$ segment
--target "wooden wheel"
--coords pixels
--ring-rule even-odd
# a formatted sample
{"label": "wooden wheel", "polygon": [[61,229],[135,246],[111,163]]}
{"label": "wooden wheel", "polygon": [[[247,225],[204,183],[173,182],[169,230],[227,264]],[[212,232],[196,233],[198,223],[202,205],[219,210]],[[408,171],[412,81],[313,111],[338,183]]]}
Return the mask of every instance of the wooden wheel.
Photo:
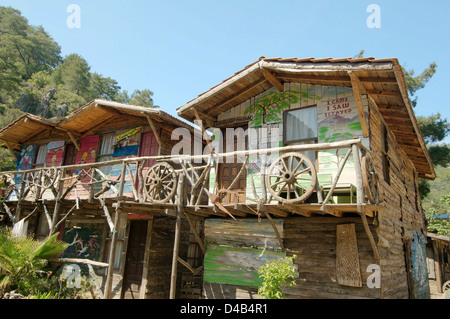
{"label": "wooden wheel", "polygon": [[41,170],[41,180],[40,178],[41,186],[45,189],[47,189],[53,186],[56,180],[57,175],[57,171],[55,167],[48,167],[50,168],[45,168]]}
{"label": "wooden wheel", "polygon": [[315,167],[309,158],[300,153],[291,152],[293,153],[287,153],[279,157],[270,165],[266,178],[266,185],[272,197],[281,202],[288,203],[297,203],[302,202],[308,198],[316,188],[317,178]]}
{"label": "wooden wheel", "polygon": [[169,163],[165,162],[161,162],[152,166],[148,171],[146,175],[144,184],[146,192],[150,201],[161,204],[166,203],[174,197],[176,191],[177,181],[177,175],[173,167]]}
{"label": "wooden wheel", "polygon": [[367,198],[370,203],[374,204],[378,204],[378,179],[371,157],[366,153],[362,155],[361,161],[361,165],[363,181],[364,186]]}
{"label": "wooden wheel", "polygon": [[450,290],[450,280],[448,281],[447,281],[443,284],[442,289],[442,290],[444,293],[448,290]]}

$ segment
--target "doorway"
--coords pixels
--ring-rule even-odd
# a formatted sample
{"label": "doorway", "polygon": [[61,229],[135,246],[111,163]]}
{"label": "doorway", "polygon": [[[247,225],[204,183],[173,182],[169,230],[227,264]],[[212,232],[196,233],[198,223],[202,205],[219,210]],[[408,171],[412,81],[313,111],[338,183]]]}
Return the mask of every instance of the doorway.
{"label": "doorway", "polygon": [[[241,170],[244,163],[242,157],[234,156],[235,157],[224,158],[218,169],[218,177],[219,189],[227,189],[232,183]],[[247,132],[247,126],[240,126],[235,128],[223,129],[222,132],[222,148],[223,152],[229,152],[232,146],[232,151],[243,150],[248,150],[248,135],[245,133],[243,137],[239,132]],[[246,169],[244,168],[235,184],[230,189],[234,194],[227,193],[222,200],[222,204],[241,203],[245,203],[246,199],[246,177],[247,179]]]}
{"label": "doorway", "polygon": [[130,223],[130,227],[127,251],[122,290],[122,299],[139,299],[143,272],[144,261],[146,240],[147,234],[148,220],[132,220]]}

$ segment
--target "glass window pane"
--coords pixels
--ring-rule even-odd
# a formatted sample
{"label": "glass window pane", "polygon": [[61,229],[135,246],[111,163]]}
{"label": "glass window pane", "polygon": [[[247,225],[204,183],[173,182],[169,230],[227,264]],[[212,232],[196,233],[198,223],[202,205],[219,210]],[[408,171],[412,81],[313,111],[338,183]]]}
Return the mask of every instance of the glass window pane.
{"label": "glass window pane", "polygon": [[286,142],[304,139],[314,138],[318,136],[317,113],[317,107],[309,107],[307,108],[299,109],[290,111],[286,113],[285,122],[285,142]]}

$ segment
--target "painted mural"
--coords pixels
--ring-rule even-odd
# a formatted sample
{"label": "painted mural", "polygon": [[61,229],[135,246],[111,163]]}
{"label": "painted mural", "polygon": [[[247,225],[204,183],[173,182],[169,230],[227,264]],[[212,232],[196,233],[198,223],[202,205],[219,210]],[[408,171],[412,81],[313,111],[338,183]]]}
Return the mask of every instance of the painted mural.
{"label": "painted mural", "polygon": [[[205,234],[207,249],[204,259],[204,282],[216,284],[231,284],[245,286],[256,287],[260,285],[262,281],[258,274],[258,269],[263,266],[266,262],[286,257],[286,253],[282,252],[272,226],[268,220],[246,219],[235,220],[223,219],[207,219],[205,222]],[[283,226],[283,221],[275,221],[278,229],[282,232]]]}
{"label": "painted mural", "polygon": [[411,242],[411,257],[412,275],[414,294],[414,298],[425,299],[429,299],[429,293],[428,274],[426,258],[426,240],[424,235],[416,231],[413,236]]}
{"label": "painted mural", "polygon": [[[68,244],[67,248],[64,252],[62,256],[64,258],[77,258],[93,260],[100,260],[101,254],[102,242],[102,238],[100,233],[98,229],[94,228],[84,227],[69,227],[64,229],[62,240]],[[83,271],[87,272],[88,270],[87,265],[82,265]]]}
{"label": "painted mural", "polygon": [[[352,89],[348,87],[343,87],[312,85],[297,83],[285,83],[285,91],[279,93],[274,87],[223,113],[218,116],[218,121],[222,124],[237,118],[251,118],[248,122],[249,130],[248,138],[249,144],[247,149],[269,149],[286,145],[283,139],[285,131],[284,115],[286,111],[308,107],[315,107],[317,111],[317,143],[324,143],[334,142],[356,138],[360,138],[365,146],[369,147],[368,139],[363,138],[360,122]],[[331,184],[339,166],[347,150],[317,152],[315,156],[319,184],[324,185]],[[247,176],[247,185],[246,198],[255,199],[255,190],[260,199],[262,195],[261,179],[262,161],[262,156],[251,156],[248,163]],[[353,160],[351,155],[340,177],[339,184],[355,184],[355,178]],[[279,154],[270,154],[265,160],[267,168]],[[362,95],[364,109],[368,119],[368,99]],[[210,186],[214,187],[215,171],[210,174]]]}
{"label": "painted mural", "polygon": [[141,127],[137,127],[127,131],[118,133],[114,146],[114,150],[113,157],[121,157],[137,155],[139,147],[139,141],[140,133],[142,129],[142,125]]}
{"label": "painted mural", "polygon": [[33,162],[34,156],[36,149],[36,145],[32,144],[24,144],[21,148],[17,163],[17,170],[26,170],[31,169]]}
{"label": "painted mural", "polygon": [[46,159],[46,167],[55,167],[60,166],[62,165],[65,142],[66,141],[55,141],[48,143],[47,147],[48,151]]}

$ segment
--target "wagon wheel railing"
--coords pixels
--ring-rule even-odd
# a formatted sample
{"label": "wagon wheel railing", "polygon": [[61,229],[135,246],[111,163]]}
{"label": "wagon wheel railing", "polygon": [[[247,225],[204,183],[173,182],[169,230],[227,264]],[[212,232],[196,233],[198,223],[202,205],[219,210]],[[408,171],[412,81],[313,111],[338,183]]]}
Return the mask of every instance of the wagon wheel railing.
{"label": "wagon wheel railing", "polygon": [[312,194],[315,189],[317,181],[317,176],[315,167],[311,160],[303,154],[295,152],[289,152],[278,157],[270,166],[266,175],[266,185],[271,197],[283,203],[298,203],[303,202]]}

